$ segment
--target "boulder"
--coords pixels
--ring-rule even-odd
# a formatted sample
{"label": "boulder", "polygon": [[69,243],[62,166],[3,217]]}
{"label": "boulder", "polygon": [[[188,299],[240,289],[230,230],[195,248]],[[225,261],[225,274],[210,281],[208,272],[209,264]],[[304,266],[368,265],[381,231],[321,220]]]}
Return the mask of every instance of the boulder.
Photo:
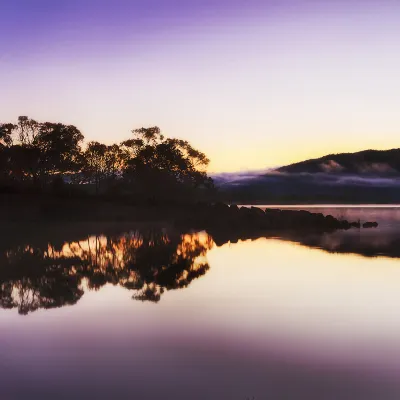
{"label": "boulder", "polygon": [[230,211],[237,212],[239,211],[239,207],[235,204],[233,204],[229,206],[230,210]]}
{"label": "boulder", "polygon": [[219,202],[214,204],[213,209],[214,212],[222,212],[224,213],[229,212],[230,208],[226,203]]}
{"label": "boulder", "polygon": [[346,230],[350,229],[352,227],[351,223],[350,223],[346,220],[341,220],[343,221],[339,221],[340,225],[340,228]]}
{"label": "boulder", "polygon": [[363,224],[363,228],[374,228],[378,227],[378,223],[376,222],[367,222]]}
{"label": "boulder", "polygon": [[264,211],[259,208],[255,207],[251,207],[250,209],[254,216],[257,216],[261,218],[265,217],[265,215]]}
{"label": "boulder", "polygon": [[340,224],[339,220],[338,220],[331,215],[327,215],[325,218],[325,223],[328,228],[335,229],[339,227],[340,225]]}

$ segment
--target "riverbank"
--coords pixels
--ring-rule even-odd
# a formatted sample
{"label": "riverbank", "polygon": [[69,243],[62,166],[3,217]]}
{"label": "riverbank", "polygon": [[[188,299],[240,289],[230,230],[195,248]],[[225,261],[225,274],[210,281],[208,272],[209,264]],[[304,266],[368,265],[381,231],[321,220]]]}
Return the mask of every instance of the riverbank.
{"label": "riverbank", "polygon": [[289,229],[306,230],[331,231],[341,229],[360,228],[359,222],[336,218],[330,215],[302,210],[296,210],[250,207],[229,206],[223,203],[198,203],[150,205],[124,201],[113,201],[102,198],[75,198],[5,196],[1,197],[1,224],[29,224],[37,227],[37,224],[60,223],[77,224],[84,223],[135,224],[157,224],[157,226],[175,226],[179,229],[225,230],[230,231],[285,230]]}
{"label": "riverbank", "polygon": [[190,213],[185,220],[179,221],[185,226],[191,226],[200,229],[226,231],[273,230],[285,230],[289,229],[306,230],[331,231],[340,229],[361,228],[359,221],[348,221],[344,219],[337,219],[330,215],[324,215],[321,213],[314,213],[303,210],[263,209],[256,207],[239,207],[236,205],[229,206],[223,203],[198,205],[193,213]]}

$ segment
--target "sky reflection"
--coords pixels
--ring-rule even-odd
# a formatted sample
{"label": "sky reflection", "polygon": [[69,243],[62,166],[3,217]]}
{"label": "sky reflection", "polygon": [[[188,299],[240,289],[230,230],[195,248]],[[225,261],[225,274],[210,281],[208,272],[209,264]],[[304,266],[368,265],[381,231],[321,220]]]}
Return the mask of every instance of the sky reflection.
{"label": "sky reflection", "polygon": [[153,399],[158,398],[243,399],[252,395],[261,400],[271,393],[276,398],[303,399],[398,398],[400,391],[398,382],[400,351],[400,319],[398,315],[400,271],[398,259],[385,257],[369,258],[353,254],[334,254],[288,241],[263,238],[210,248],[205,255],[211,269],[182,290],[166,291],[158,303],[134,301],[130,289],[108,284],[96,290],[87,290],[76,305],[46,310],[38,310],[23,317],[14,310],[0,310],[0,320],[2,341],[0,363],[2,391],[11,398],[33,397],[50,398],[58,393],[67,398],[78,390],[83,396]]}

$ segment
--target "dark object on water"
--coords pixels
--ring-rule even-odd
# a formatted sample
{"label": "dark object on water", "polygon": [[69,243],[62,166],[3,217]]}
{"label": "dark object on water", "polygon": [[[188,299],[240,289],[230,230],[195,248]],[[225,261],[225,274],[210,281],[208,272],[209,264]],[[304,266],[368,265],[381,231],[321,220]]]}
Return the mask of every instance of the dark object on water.
{"label": "dark object on water", "polygon": [[361,226],[360,222],[353,222],[349,224],[352,226],[350,227],[358,228],[362,227]]}
{"label": "dark object on water", "polygon": [[357,223],[351,223],[345,220],[340,220],[330,215],[325,216],[319,213],[318,214],[303,210],[290,210],[268,209],[263,210],[256,207],[245,207],[229,206],[223,203],[218,203],[214,204],[207,204],[195,207],[190,214],[186,214],[178,223],[192,228],[209,230],[214,229],[233,231],[237,232],[263,230],[315,230],[329,232],[340,229],[347,230],[353,226],[358,227]]}
{"label": "dark object on water", "polygon": [[363,224],[363,228],[374,228],[378,227],[378,223],[376,222],[367,222]]}

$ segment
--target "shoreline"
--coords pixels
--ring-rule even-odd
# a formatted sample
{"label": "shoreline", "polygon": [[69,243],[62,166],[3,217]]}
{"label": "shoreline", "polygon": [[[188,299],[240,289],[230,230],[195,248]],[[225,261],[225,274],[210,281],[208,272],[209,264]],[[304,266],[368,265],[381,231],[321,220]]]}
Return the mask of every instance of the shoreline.
{"label": "shoreline", "polygon": [[[3,211],[0,215],[2,225],[11,225],[21,226],[25,224],[48,225],[63,223],[74,224],[78,225],[83,223],[94,224],[104,223],[115,224],[149,225],[154,224],[189,229],[220,229],[238,231],[244,230],[249,231],[261,229],[295,229],[299,231],[313,229],[328,231],[340,229],[360,228],[360,221],[348,221],[343,218],[311,211],[330,207],[319,205],[308,206],[304,205],[262,205],[258,206],[240,205],[230,205],[220,202],[192,202],[148,204],[124,198],[114,199],[85,197],[81,198],[75,197],[70,198],[51,196],[14,196],[0,196],[0,205]],[[342,204],[334,208],[345,208]],[[352,205],[359,208],[363,205]]]}
{"label": "shoreline", "polygon": [[334,208],[400,208],[400,204],[393,204],[389,203],[385,204],[380,203],[376,204],[371,203],[359,204],[344,204],[346,203],[335,204],[329,203],[325,204],[321,203],[310,204],[304,203],[306,204],[258,204],[252,203],[254,204],[237,204],[238,207],[246,207],[255,206],[259,208],[287,209],[288,208],[301,208],[301,207],[313,209]]}

